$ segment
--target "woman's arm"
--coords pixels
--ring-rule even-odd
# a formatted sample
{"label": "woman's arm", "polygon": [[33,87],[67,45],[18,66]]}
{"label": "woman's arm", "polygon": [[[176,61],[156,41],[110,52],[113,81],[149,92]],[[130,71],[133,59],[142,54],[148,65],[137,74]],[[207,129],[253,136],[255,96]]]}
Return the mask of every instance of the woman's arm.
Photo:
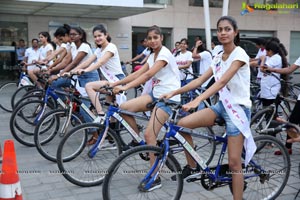
{"label": "woman's arm", "polygon": [[213,72],[211,68],[209,68],[204,74],[200,76],[196,79],[195,79],[186,85],[176,90],[162,96],[160,97],[163,98],[168,98],[168,99],[176,95],[184,93],[192,90],[197,88],[203,84],[206,81],[213,75]]}
{"label": "woman's arm", "polygon": [[62,69],[66,67],[66,66],[72,62],[72,57],[71,52],[68,52],[67,54],[59,64],[54,67],[49,69],[50,74],[52,74],[56,72],[58,72]]}
{"label": "woman's arm", "polygon": [[61,73],[68,72],[70,71],[78,65],[83,59],[87,54],[86,52],[80,51],[71,63],[66,66],[62,71]]}
{"label": "woman's arm", "polygon": [[201,57],[199,53],[197,51],[198,47],[203,44],[202,41],[200,41],[200,40],[196,42],[195,45],[195,46],[192,53],[192,58],[200,60],[198,59],[201,59]]}
{"label": "woman's arm", "polygon": [[67,54],[67,50],[64,48],[60,48],[56,50],[44,59],[47,63],[52,60],[59,55],[63,55],[63,51],[65,56]]}
{"label": "woman's arm", "polygon": [[138,78],[139,77],[149,69],[149,64],[147,63],[145,63],[139,70],[129,75],[123,79],[113,83],[110,83],[110,86],[113,87],[117,86],[118,85],[124,85]]}
{"label": "woman's arm", "polygon": [[240,68],[240,67],[244,65],[245,63],[241,61],[236,60],[234,61],[233,61],[230,67],[222,76],[219,80],[218,80],[204,92],[192,101],[182,106],[185,111],[187,111],[193,108],[196,108],[200,103],[201,102],[215,94],[222,89],[237,72]]}
{"label": "woman's arm", "polygon": [[[91,64],[86,68],[84,70],[85,72],[89,72],[95,70],[99,68],[107,62],[108,62],[109,59],[113,57],[114,54],[112,52],[106,51],[108,52],[105,52],[103,56],[97,60],[97,62]],[[81,69],[85,67],[83,67],[79,66],[75,69]],[[97,56],[95,55],[94,55],[95,57]]]}
{"label": "woman's arm", "polygon": [[[61,63],[64,58],[67,54],[67,52],[65,48],[61,48],[58,50],[62,49],[59,54],[56,55],[60,55],[59,58],[57,58],[53,64],[49,67],[49,69],[53,68],[59,64],[60,63]],[[52,53],[51,55],[53,55]]]}
{"label": "woman's arm", "polygon": [[192,63],[192,61],[187,61],[187,64],[178,66],[179,69],[184,69],[189,68]]}
{"label": "woman's arm", "polygon": [[78,65],[77,64],[77,68],[76,66],[72,71],[74,71],[74,72],[79,70],[80,69],[84,69],[91,65],[97,58],[98,57],[94,54],[89,57],[88,58],[88,59]]}
{"label": "woman's arm", "polygon": [[[114,93],[118,93],[121,91],[125,91],[131,88],[133,88],[139,86],[139,85],[144,83],[150,79],[160,70],[165,66],[167,65],[167,62],[162,60],[157,60],[152,67],[148,70],[135,79],[130,82],[124,86],[116,87],[114,89]],[[145,65],[148,65],[148,63],[144,65],[145,66],[142,68],[146,67]],[[138,70],[139,71],[142,69]]]}
{"label": "woman's arm", "polygon": [[300,67],[300,66],[298,66],[294,64],[291,65],[291,66],[284,68],[274,68],[266,66],[262,66],[261,70],[264,71],[268,70],[268,71],[277,73],[282,74],[289,74],[293,72],[298,68]]}

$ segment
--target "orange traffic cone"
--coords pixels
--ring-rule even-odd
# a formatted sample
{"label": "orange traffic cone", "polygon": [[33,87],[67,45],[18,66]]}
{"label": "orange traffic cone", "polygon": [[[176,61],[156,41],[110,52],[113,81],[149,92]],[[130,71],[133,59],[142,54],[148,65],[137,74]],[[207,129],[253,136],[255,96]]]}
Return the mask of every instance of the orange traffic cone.
{"label": "orange traffic cone", "polygon": [[15,149],[14,148],[14,144],[13,140],[6,140],[4,144],[3,156],[2,167],[2,172],[0,178],[0,200],[22,200],[22,193],[19,178],[17,166]]}

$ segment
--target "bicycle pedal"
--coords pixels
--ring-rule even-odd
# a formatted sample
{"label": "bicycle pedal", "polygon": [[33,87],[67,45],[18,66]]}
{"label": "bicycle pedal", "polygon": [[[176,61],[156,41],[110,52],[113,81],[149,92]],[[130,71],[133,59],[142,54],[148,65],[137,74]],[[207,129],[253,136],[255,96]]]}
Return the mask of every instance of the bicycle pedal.
{"label": "bicycle pedal", "polygon": [[201,177],[195,177],[193,178],[188,178],[187,177],[186,182],[191,183],[191,182],[200,181],[201,179]]}

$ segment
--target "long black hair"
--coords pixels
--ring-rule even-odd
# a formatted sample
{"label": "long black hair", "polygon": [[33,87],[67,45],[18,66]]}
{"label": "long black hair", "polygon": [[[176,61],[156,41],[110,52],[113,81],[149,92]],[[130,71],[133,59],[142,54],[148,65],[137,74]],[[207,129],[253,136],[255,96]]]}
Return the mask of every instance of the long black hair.
{"label": "long black hair", "polygon": [[282,68],[284,68],[288,66],[288,63],[286,58],[285,53],[282,47],[283,45],[283,44],[275,42],[276,41],[270,41],[266,44],[265,48],[268,52],[270,50],[275,54],[279,53],[278,54],[280,55],[282,63]]}
{"label": "long black hair", "polygon": [[233,27],[234,31],[238,32],[237,33],[237,34],[234,39],[234,44],[237,46],[239,46],[240,41],[240,37],[237,24],[236,20],[233,17],[229,16],[222,16],[217,22],[217,29],[219,24],[222,21],[227,20]]}
{"label": "long black hair", "polygon": [[64,25],[60,27],[55,31],[54,36],[57,37],[62,37],[66,35],[70,35],[69,34],[71,28],[68,24],[64,24]]}
{"label": "long black hair", "polygon": [[71,27],[70,31],[71,30],[75,30],[78,34],[82,36],[81,38],[81,42],[84,43],[89,44],[87,45],[91,46],[90,43],[87,42],[87,36],[85,31],[80,27]]}

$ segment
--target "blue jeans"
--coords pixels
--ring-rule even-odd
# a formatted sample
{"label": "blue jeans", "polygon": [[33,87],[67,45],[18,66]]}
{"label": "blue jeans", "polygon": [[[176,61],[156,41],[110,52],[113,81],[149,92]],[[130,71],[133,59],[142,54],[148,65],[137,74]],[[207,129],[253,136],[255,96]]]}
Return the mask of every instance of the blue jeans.
{"label": "blue jeans", "polygon": [[[82,74],[83,75],[78,76],[78,78],[79,86],[84,88],[87,83],[90,82],[99,81],[99,75],[96,69],[94,71]],[[62,91],[61,88],[64,87],[69,87],[71,84],[71,79],[62,77],[54,81],[53,80],[51,87],[55,89],[55,90]],[[92,122],[93,119],[87,114],[84,110],[80,109],[80,114],[83,118],[85,122]],[[90,107],[90,102],[91,101],[82,99],[81,101],[88,107]],[[63,100],[65,100],[65,96],[64,95],[56,94]]]}
{"label": "blue jeans", "polygon": [[[82,74],[83,75],[78,76],[78,78],[79,86],[84,88],[87,83],[91,82],[98,81],[100,80],[99,75],[97,71],[98,70],[94,70],[94,71]],[[80,109],[80,114],[83,118],[85,122],[91,122],[94,120],[82,109]],[[86,100],[82,99],[82,103],[84,103],[89,109],[91,102],[88,100]]]}

